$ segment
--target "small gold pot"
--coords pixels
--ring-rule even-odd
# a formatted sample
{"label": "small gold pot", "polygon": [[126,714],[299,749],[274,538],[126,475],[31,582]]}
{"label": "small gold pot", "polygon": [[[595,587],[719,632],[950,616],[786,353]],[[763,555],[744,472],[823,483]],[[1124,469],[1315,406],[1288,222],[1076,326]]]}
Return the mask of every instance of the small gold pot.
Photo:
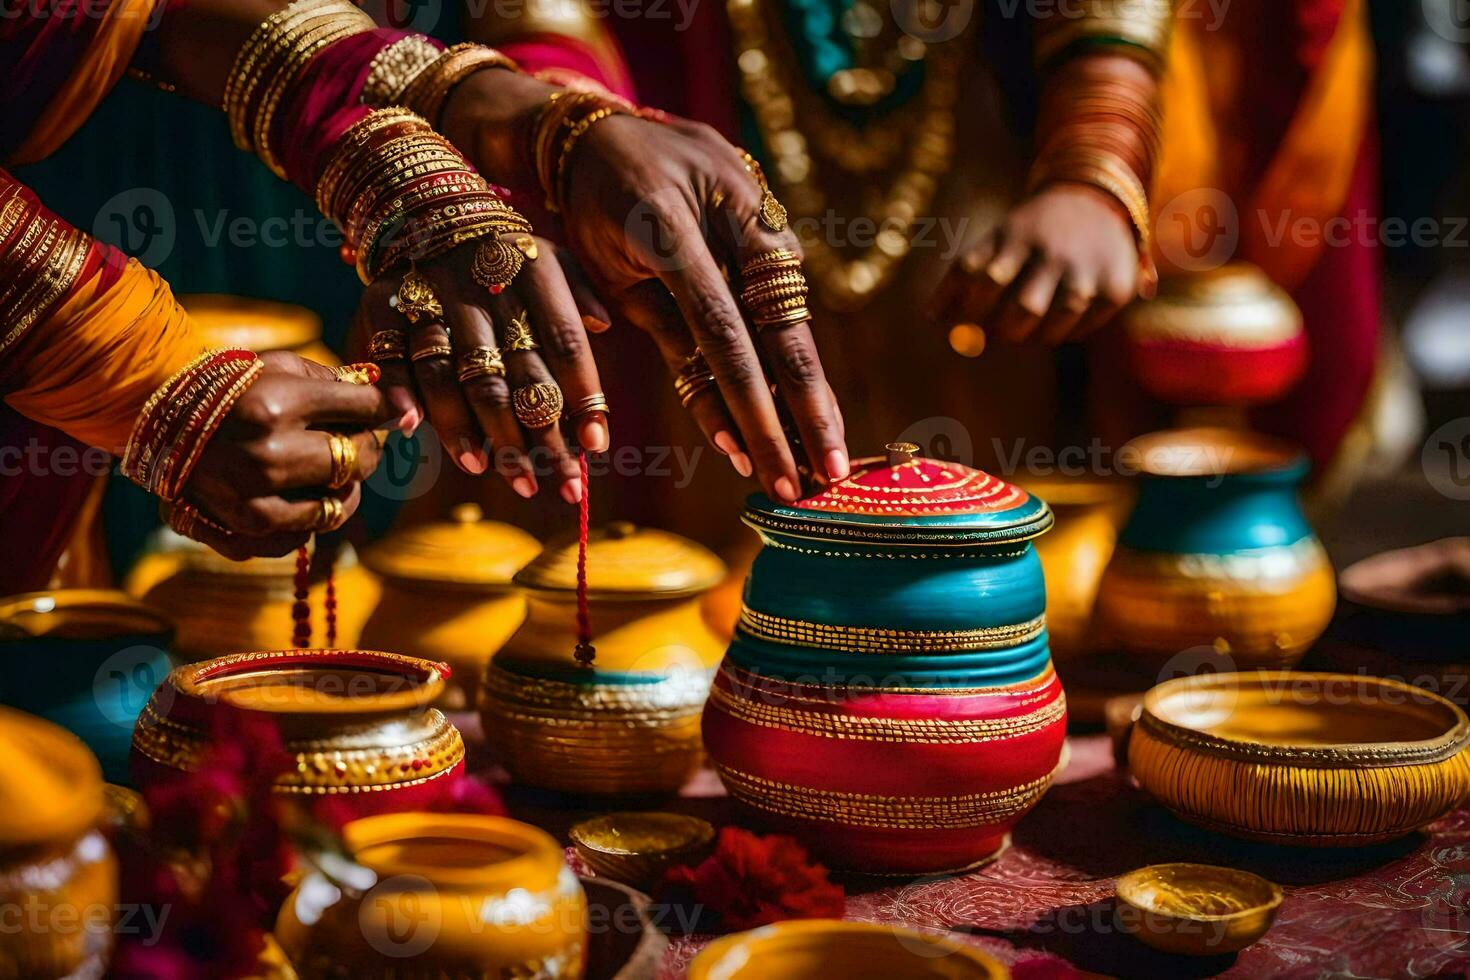
{"label": "small gold pot", "polygon": [[[241,562],[230,561],[203,545],[181,537],[167,529],[159,529],[149,550],[129,574],[125,588],[130,594],[166,614],[177,626],[171,651],[180,661],[193,662],[239,652],[288,648],[292,645],[295,557],[254,558]],[[359,563],[351,545],[344,545],[336,557],[337,645],[344,650],[357,647],[370,610],[377,604],[380,587],[376,578]],[[309,597],[316,637],[323,637],[326,581],[313,583]]]}
{"label": "small gold pot", "polygon": [[0,979],[102,975],[112,946],[112,920],[117,901],[117,866],[110,846],[99,828],[103,815],[103,786],[99,763],[79,740],[64,730],[39,718],[0,706],[0,752],[6,760],[0,779],[0,908],[16,912],[9,927],[0,929]]}
{"label": "small gold pot", "polygon": [[1142,942],[1159,950],[1180,955],[1211,956],[1236,952],[1256,942],[1268,931],[1285,897],[1276,884],[1251,873],[1229,868],[1191,863],[1173,863],[1145,867],[1121,876],[1117,883],[1117,922],[1123,931],[1135,934]]}
{"label": "small gold pot", "polygon": [[395,813],[353,821],[344,828],[343,840],[354,861],[376,874],[376,881],[361,895],[347,895],[320,875],[312,874],[288,897],[279,914],[275,935],[303,980],[349,976],[371,980],[409,977],[500,978],[536,977],[551,980],[582,977],[587,943],[586,898],[579,882],[565,863],[561,847],[543,830],[505,818],[457,814]]}
{"label": "small gold pot", "polygon": [[473,707],[487,663],[526,619],[526,599],[512,583],[513,576],[539,553],[540,544],[528,533],[504,523],[485,520],[480,506],[468,502],[454,508],[448,521],[433,522],[394,531],[365,552],[363,563],[383,580],[381,598],[363,628],[361,645],[447,663],[452,670],[439,705],[452,711]]}
{"label": "small gold pot", "polygon": [[587,567],[596,659],[592,668],[579,666],[572,657],[576,644],[576,543],[551,546],[514,578],[527,592],[530,613],[525,623],[488,666],[480,704],[486,739],[518,783],[575,793],[626,794],[675,792],[701,761],[700,714],[724,645],[702,616],[702,596],[724,577],[725,567],[715,555],[691,541],[666,532],[620,523],[593,532],[588,548]]}
{"label": "small gold pot", "polygon": [[1051,531],[1032,542],[1041,561],[1046,584],[1046,621],[1053,660],[1059,663],[1080,659],[1095,649],[1093,614],[1099,586],[1132,502],[1132,490],[1122,481],[1090,477],[1071,478],[1059,476],[1027,477],[1018,482],[1025,489],[1050,504],[1056,521]]}

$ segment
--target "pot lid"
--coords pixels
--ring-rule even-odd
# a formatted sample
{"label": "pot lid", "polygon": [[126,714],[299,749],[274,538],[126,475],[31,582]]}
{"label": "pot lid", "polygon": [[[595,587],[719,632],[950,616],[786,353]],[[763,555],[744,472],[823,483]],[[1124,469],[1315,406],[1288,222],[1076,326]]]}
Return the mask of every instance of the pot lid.
{"label": "pot lid", "polygon": [[1293,341],[1304,333],[1302,314],[1291,296],[1256,266],[1248,263],[1231,263],[1216,269],[1169,276],[1161,280],[1156,298],[1130,306],[1123,318],[1130,338],[1141,342],[1184,341],[1248,348],[1272,346]]}
{"label": "pot lid", "polygon": [[0,599],[0,640],[20,640],[46,637],[67,640],[86,640],[128,636],[169,636],[174,627],[163,613],[120,591],[95,589],[58,589],[22,594]]}
{"label": "pot lid", "polygon": [[539,542],[527,532],[505,523],[485,519],[481,507],[474,503],[462,503],[453,508],[448,519],[411,526],[393,532],[364,552],[362,560],[367,567],[379,575],[398,580],[477,589],[496,589],[510,586],[514,575],[537,555],[541,547]]}
{"label": "pot lid", "polygon": [[322,320],[307,308],[289,304],[222,294],[181,295],[180,300],[190,317],[200,328],[210,346],[241,347],[255,351],[294,350],[321,340],[322,335]]}
{"label": "pot lid", "polygon": [[[595,598],[668,598],[707,591],[723,579],[727,567],[714,553],[687,538],[657,529],[640,527],[628,522],[616,522],[590,531],[587,552],[588,593]],[[578,543],[574,538],[549,545],[539,556],[514,577],[516,584],[542,592],[564,592],[569,597],[575,593],[577,582]]]}
{"label": "pot lid", "polygon": [[982,471],[964,465],[918,456],[919,447],[911,443],[889,443],[888,456],[855,461],[851,475],[792,505],[779,505],[761,493],[748,498],[743,520],[758,529],[804,537],[900,545],[933,546],[1025,540],[1049,529],[1054,518],[1045,502],[1018,487]]}
{"label": "pot lid", "polygon": [[47,721],[13,709],[0,707],[0,754],[6,761],[0,772],[0,849],[73,840],[97,824],[103,808],[103,785],[100,766],[92,752],[74,735]]}

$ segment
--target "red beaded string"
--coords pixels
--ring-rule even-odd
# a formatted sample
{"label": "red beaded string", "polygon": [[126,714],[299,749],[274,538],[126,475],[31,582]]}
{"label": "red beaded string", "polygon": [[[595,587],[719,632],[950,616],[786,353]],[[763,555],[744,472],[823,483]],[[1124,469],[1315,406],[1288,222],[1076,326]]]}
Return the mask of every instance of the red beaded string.
{"label": "red beaded string", "polygon": [[580,502],[577,575],[577,640],[574,656],[580,666],[591,668],[595,657],[595,648],[592,643],[586,567],[589,532],[590,498],[589,468],[585,450],[579,450],[580,476],[583,490]]}
{"label": "red beaded string", "polygon": [[326,632],[326,648],[335,648],[337,637],[337,601],[335,581],[335,555],[332,564],[328,571],[326,585],[325,610]]}
{"label": "red beaded string", "polygon": [[293,630],[293,644],[297,649],[309,646],[311,635],[309,596],[309,580],[310,558],[307,547],[303,545],[297,550],[294,580],[294,602],[292,608]]}

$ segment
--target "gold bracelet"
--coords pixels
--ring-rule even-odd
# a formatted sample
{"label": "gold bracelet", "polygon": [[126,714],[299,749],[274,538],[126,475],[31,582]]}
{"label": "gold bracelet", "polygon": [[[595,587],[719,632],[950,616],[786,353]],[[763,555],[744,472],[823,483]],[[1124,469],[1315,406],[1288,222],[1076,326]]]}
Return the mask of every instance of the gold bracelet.
{"label": "gold bracelet", "polygon": [[471,74],[483,69],[497,68],[516,72],[520,70],[516,62],[494,48],[477,44],[457,44],[442,52],[437,60],[425,68],[409,83],[401,94],[401,103],[412,108],[425,118],[437,123],[451,90]]}
{"label": "gold bracelet", "polygon": [[400,104],[404,92],[419,74],[435,63],[443,51],[425,36],[416,34],[401,38],[384,47],[372,59],[359,99],[364,104],[379,107]]}

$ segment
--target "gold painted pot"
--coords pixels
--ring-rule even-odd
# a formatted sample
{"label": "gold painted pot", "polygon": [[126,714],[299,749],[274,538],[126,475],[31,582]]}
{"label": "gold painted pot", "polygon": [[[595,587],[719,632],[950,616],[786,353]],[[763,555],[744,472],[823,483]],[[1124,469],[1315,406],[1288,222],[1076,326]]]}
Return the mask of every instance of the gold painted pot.
{"label": "gold painted pot", "polygon": [[1296,491],[1308,464],[1293,446],[1263,435],[1230,429],[1198,428],[1160,432],[1136,439],[1119,452],[1139,469],[1137,500],[1099,584],[1095,616],[1104,641],[1123,651],[1149,670],[1160,670],[1181,653],[1204,647],[1229,658],[1235,669],[1292,667],[1328,626],[1335,606],[1336,588],[1331,563],[1300,508]]}
{"label": "gold painted pot", "polygon": [[339,358],[322,342],[322,320],[309,309],[291,304],[223,294],[184,294],[178,298],[211,347],[241,347],[258,352],[287,351],[328,366],[340,364]]}
{"label": "gold painted pot", "polygon": [[[180,661],[197,661],[234,653],[287,648],[292,645],[295,557],[255,558],[240,562],[230,561],[200,543],[185,539],[167,529],[157,531],[151,546],[127,577],[126,591],[169,616],[177,628],[171,651]],[[378,602],[380,582],[359,563],[351,546],[344,544],[336,560],[337,645],[345,650],[358,646],[367,617]],[[326,581],[312,584],[309,599],[313,615],[314,637],[323,639]]]}
{"label": "gold painted pot", "polygon": [[337,796],[357,815],[426,806],[442,793],[444,782],[458,778],[464,769],[464,743],[458,731],[433,704],[443,694],[443,665],[390,653],[358,650],[287,650],[232,655],[176,668],[146,706],[133,733],[133,776],[139,786],[168,781],[198,768],[207,748],[214,717],[221,706],[266,715],[275,725],[297,765],[277,778],[274,792],[289,796]]}
{"label": "gold painted pot", "polygon": [[689,964],[688,980],[915,980],[1004,980],[1011,975],[1003,964],[974,947],[942,937],[892,925],[820,919],[786,921],[714,940]]}
{"label": "gold painted pot", "polygon": [[1148,691],[1127,745],[1130,770],[1143,788],[1185,821],[1245,839],[1308,846],[1356,846],[1399,838],[1450,813],[1470,791],[1470,721],[1462,710],[1442,697],[1396,681],[1357,675],[1261,671],[1246,673],[1210,673],[1168,681]]}
{"label": "gold painted pot", "polygon": [[539,553],[540,544],[528,533],[504,523],[485,520],[480,506],[468,502],[454,508],[448,521],[433,522],[394,531],[365,552],[362,562],[383,580],[381,598],[362,630],[362,645],[448,663],[451,671],[440,706],[453,711],[474,707],[480,682],[489,660],[526,620],[526,602],[512,577]]}
{"label": "gold painted pot", "polygon": [[1048,502],[1056,519],[1051,531],[1032,542],[1041,561],[1046,583],[1046,620],[1053,660],[1060,663],[1080,659],[1096,649],[1093,615],[1099,585],[1132,501],[1132,489],[1120,481],[1093,477],[1071,477],[1059,476],[1025,477],[1018,482],[1022,488]]}
{"label": "gold painted pot", "polygon": [[314,872],[288,897],[279,914],[275,935],[303,980],[349,976],[365,980],[442,977],[482,980],[522,977],[577,978],[583,975],[586,946],[586,901],[581,885],[565,863],[561,847],[544,831],[506,818],[402,812],[352,821],[343,830],[344,843],[355,861],[375,874],[377,881],[360,896],[349,896]]}
{"label": "gold painted pot", "polygon": [[1117,921],[1122,930],[1133,934],[1149,946],[1177,955],[1210,956],[1236,952],[1256,942],[1268,931],[1285,897],[1281,889],[1270,881],[1250,873],[1229,868],[1189,863],[1173,863],[1146,867],[1121,876],[1117,883]]}
{"label": "gold painted pot", "polygon": [[112,921],[117,901],[117,866],[109,843],[98,828],[103,817],[103,784],[98,761],[78,739],[56,725],[22,712],[0,707],[0,752],[6,763],[0,771],[0,909],[8,910],[5,928],[0,928],[0,979],[25,980],[35,977],[96,976],[104,972],[113,942]]}
{"label": "gold painted pot", "polygon": [[576,542],[551,546],[514,578],[527,592],[530,613],[524,625],[493,659],[486,671],[480,706],[487,741],[518,783],[573,793],[628,794],[676,792],[701,760],[700,714],[724,646],[702,615],[702,597],[724,576],[725,566],[715,555],[693,542],[670,533],[619,523],[592,532],[587,555],[590,607],[596,657],[591,669],[576,664]]}

